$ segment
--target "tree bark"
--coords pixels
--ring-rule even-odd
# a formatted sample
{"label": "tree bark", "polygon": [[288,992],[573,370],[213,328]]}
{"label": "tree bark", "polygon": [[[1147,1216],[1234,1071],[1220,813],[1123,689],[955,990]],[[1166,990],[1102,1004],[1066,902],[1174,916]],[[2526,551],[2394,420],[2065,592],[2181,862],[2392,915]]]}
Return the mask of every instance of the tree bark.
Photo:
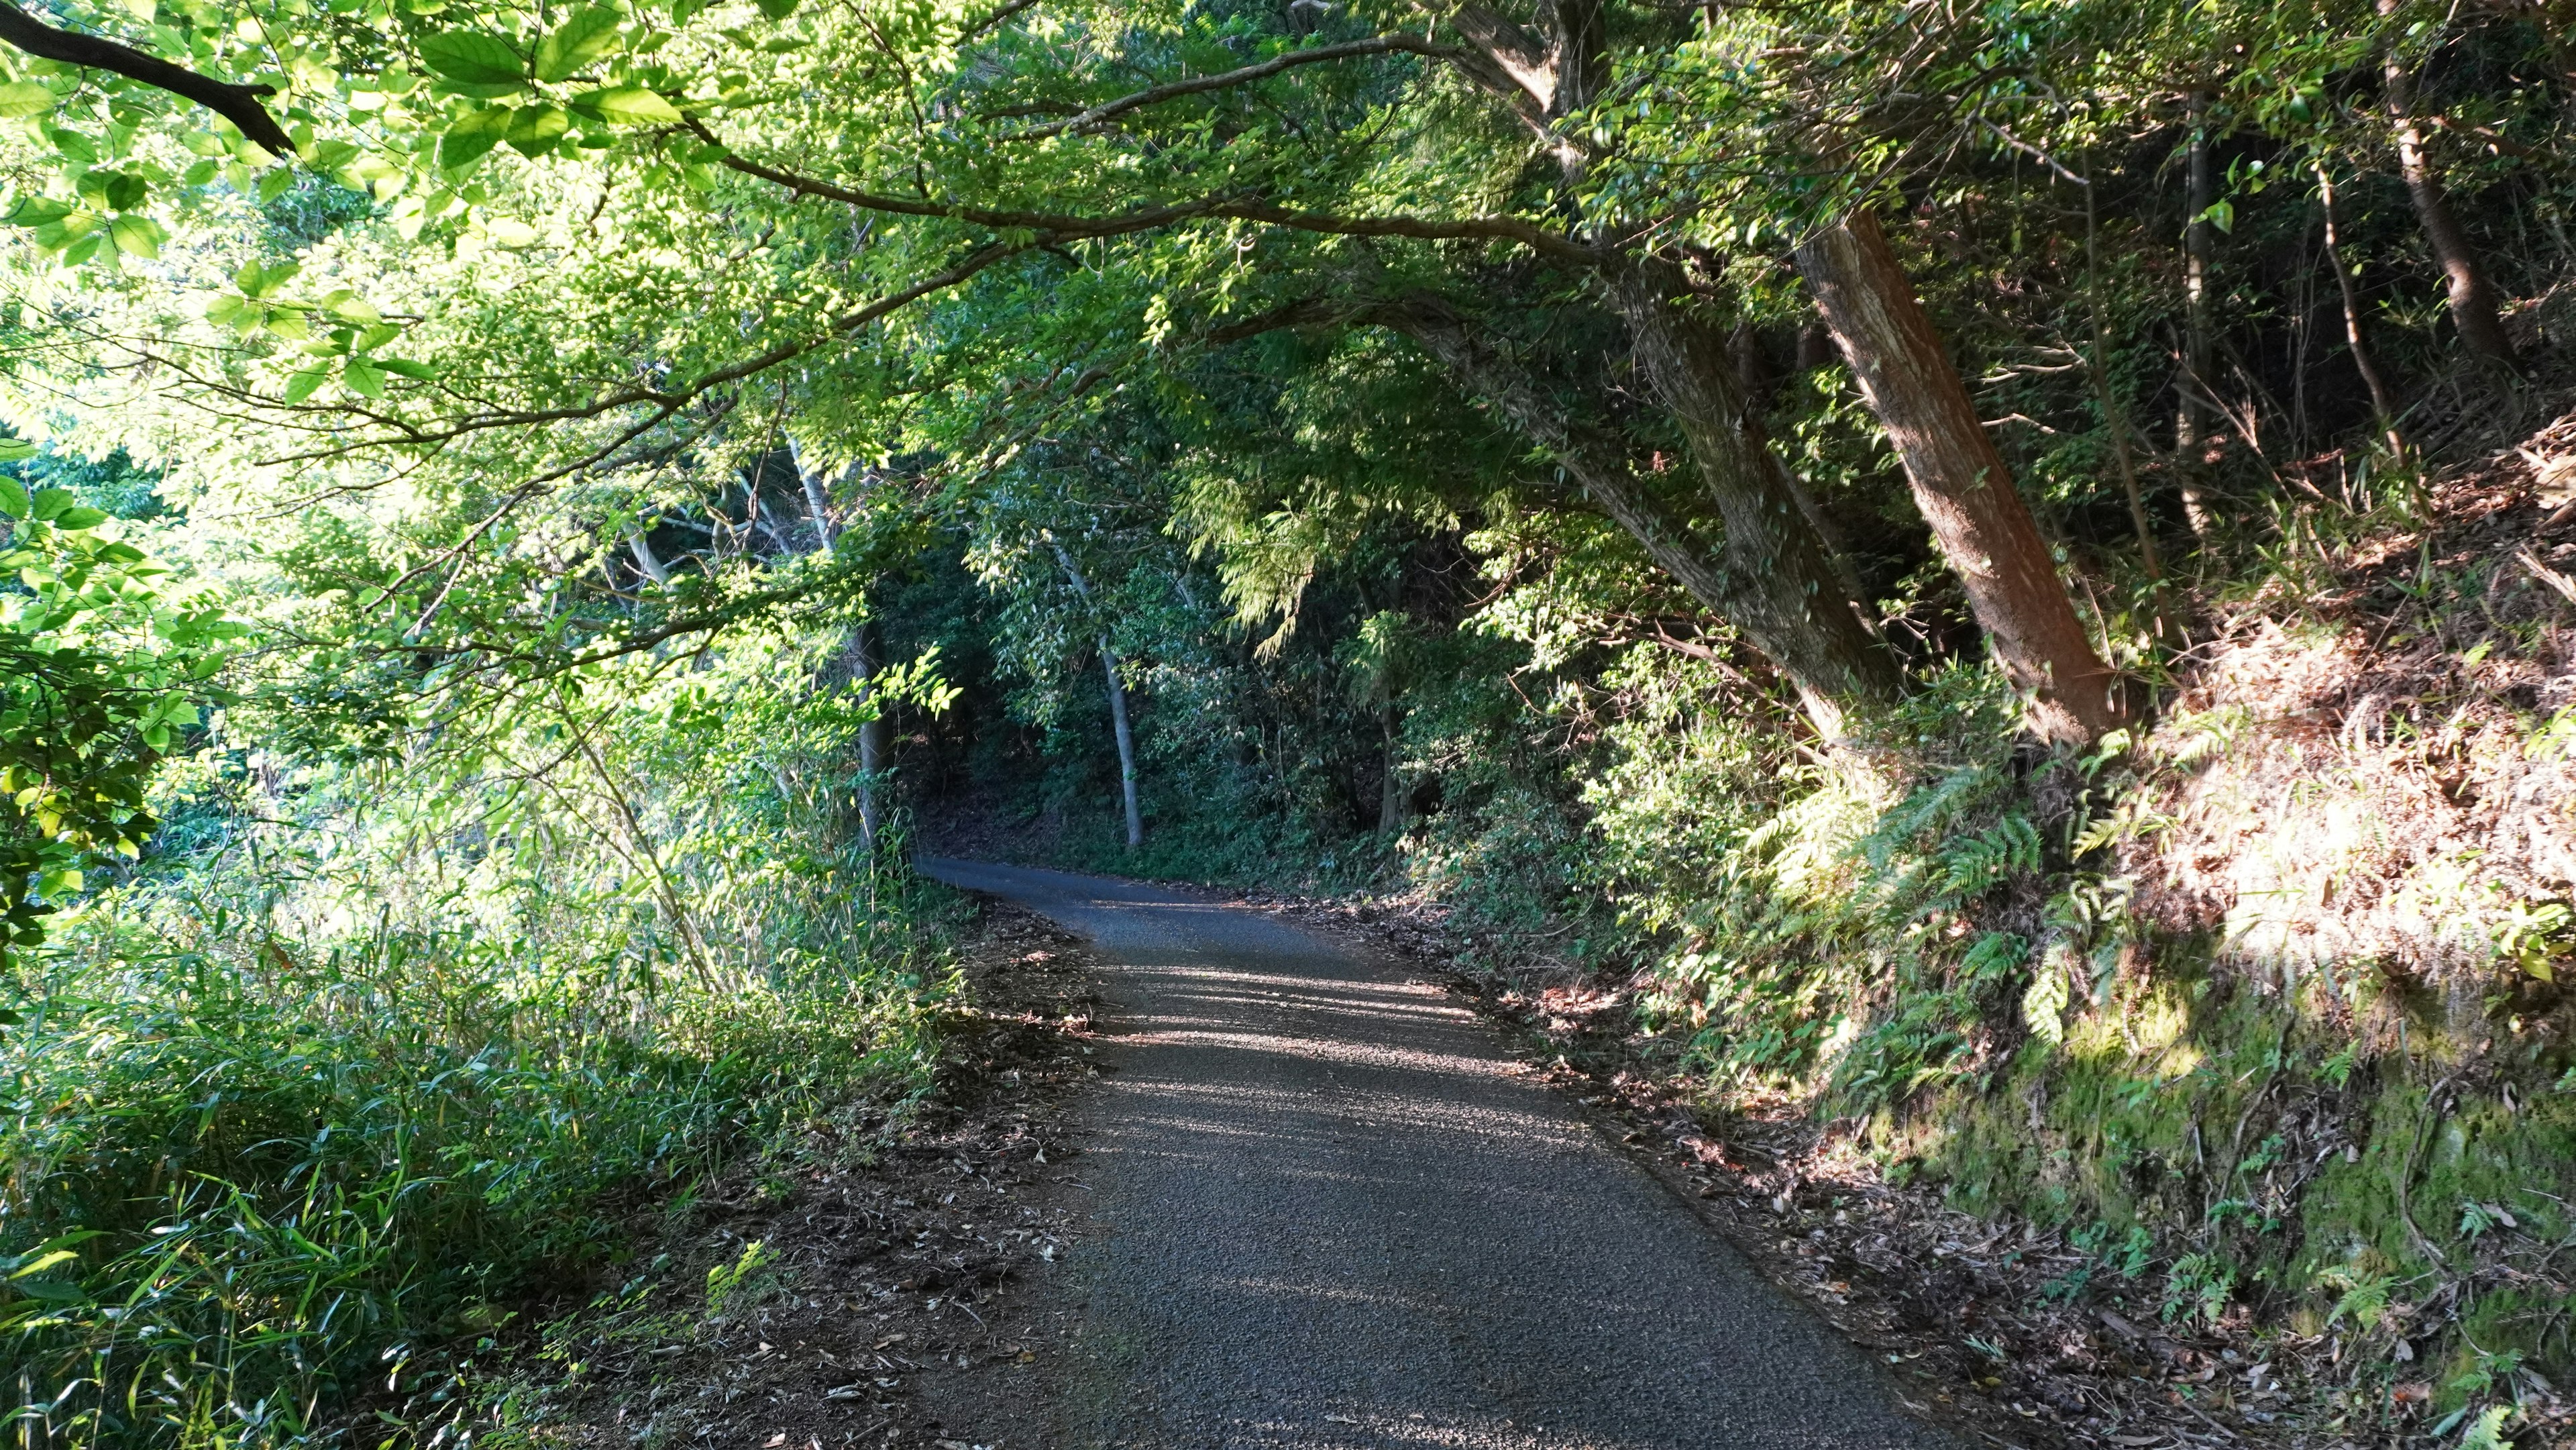
{"label": "tree bark", "polygon": [[1795,504],[1787,495],[1758,429],[1728,388],[1723,341],[1700,329],[1695,337],[1660,299],[1647,307],[1638,345],[1660,387],[1669,372],[1702,481],[1726,523],[1725,562],[1637,478],[1619,444],[1573,422],[1516,363],[1478,337],[1466,321],[1436,299],[1416,298],[1371,314],[1378,322],[1413,339],[1528,437],[1545,448],[1610,518],[1644,547],[1651,559],[1694,597],[1733,625],[1789,679],[1821,735],[1839,739],[1851,707],[1892,701],[1903,693],[1903,676],[1881,643],[1866,630]]}
{"label": "tree bark", "polygon": [[2126,684],[2095,652],[2055,569],[2052,557],[1940,339],[1873,215],[1864,209],[1812,237],[1797,249],[1797,265],[1904,464],[1918,505],[1965,587],[1970,604],[2012,682],[2028,699],[2028,724],[2043,739],[2083,743],[2127,722],[2131,713]]}
{"label": "tree bark", "polygon": [[2212,338],[2208,289],[2213,250],[2213,230],[2206,216],[2216,199],[2206,119],[2209,97],[2206,91],[2194,90],[2189,101],[2192,127],[2187,144],[2187,222],[2184,233],[2185,335],[2175,426],[2175,454],[2179,467],[2180,491],[2187,525],[2195,537],[2205,539],[2211,529],[2202,489],[2210,427],[2205,397],[2211,376]]}
{"label": "tree bark", "polygon": [[2321,159],[2314,168],[2320,187],[2325,255],[2337,278],[2349,351],[2372,399],[2375,418],[2394,456],[2402,458],[2407,453],[2392,397],[2364,342],[2361,312],[2351,270],[2343,260],[2339,249],[2333,184]]}
{"label": "tree bark", "polygon": [[869,682],[868,697],[877,707],[876,715],[859,726],[859,802],[862,839],[871,852],[876,848],[883,819],[879,788],[887,765],[890,724],[885,715],[886,705],[873,686],[874,676],[882,666],[882,642],[878,626],[871,620],[861,622],[853,633],[851,662],[857,677]]}
{"label": "tree bark", "polygon": [[[2402,176],[2423,233],[2445,275],[2450,313],[2464,344],[2479,360],[2513,375],[2520,372],[2520,361],[2502,327],[2498,299],[2448,204],[2446,192],[2431,164],[2422,126],[2413,113],[2410,78],[2404,61],[2391,49],[2383,58],[2383,96],[2393,127]],[[2380,0],[2381,15],[2392,14],[2397,0]]]}
{"label": "tree bark", "polygon": [[[884,815],[879,788],[888,765],[890,724],[884,713],[887,705],[877,696],[872,680],[883,664],[881,632],[872,620],[863,619],[850,636],[848,657],[854,677],[868,688],[866,697],[877,705],[877,715],[859,726],[859,775],[857,790],[862,842],[872,853],[878,845]],[[788,448],[808,509],[815,542],[813,554],[827,557],[835,549],[840,529],[830,510],[825,479],[805,464],[800,450],[791,437]]]}
{"label": "tree bark", "polygon": [[1381,724],[1384,749],[1384,763],[1378,829],[1380,835],[1391,840],[1403,829],[1405,815],[1402,785],[1400,715],[1391,700],[1382,707]]}
{"label": "tree bark", "polygon": [[246,138],[280,159],[294,156],[294,143],[260,102],[275,93],[275,87],[222,82],[108,39],[49,27],[18,7],[0,0],[0,42],[35,57],[118,74],[189,100],[232,122]]}
{"label": "tree bark", "polygon": [[[1129,850],[1140,848],[1143,839],[1136,759],[1126,689],[1109,638],[1105,633],[1098,637],[1097,646],[1106,676],[1107,697],[1115,745],[1119,761],[1126,842]],[[1087,605],[1095,602],[1089,584],[1067,550],[1050,539],[1050,545],[1075,592]]]}
{"label": "tree bark", "polygon": [[1117,658],[1104,635],[1099,642],[1099,651],[1106,675],[1108,701],[1120,767],[1126,845],[1129,850],[1140,848],[1143,839],[1134,744],[1127,706],[1127,693],[1119,670]]}

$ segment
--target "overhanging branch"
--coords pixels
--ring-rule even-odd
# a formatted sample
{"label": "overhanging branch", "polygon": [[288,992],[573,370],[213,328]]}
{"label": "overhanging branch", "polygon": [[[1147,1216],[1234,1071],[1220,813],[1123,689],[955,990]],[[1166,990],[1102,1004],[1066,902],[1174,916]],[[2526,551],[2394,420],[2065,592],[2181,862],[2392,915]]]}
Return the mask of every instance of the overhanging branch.
{"label": "overhanging branch", "polygon": [[114,73],[189,100],[232,122],[248,139],[280,158],[294,155],[295,146],[260,102],[275,91],[269,86],[235,84],[219,81],[106,38],[58,29],[39,21],[7,0],[0,0],[0,42],[38,58]]}

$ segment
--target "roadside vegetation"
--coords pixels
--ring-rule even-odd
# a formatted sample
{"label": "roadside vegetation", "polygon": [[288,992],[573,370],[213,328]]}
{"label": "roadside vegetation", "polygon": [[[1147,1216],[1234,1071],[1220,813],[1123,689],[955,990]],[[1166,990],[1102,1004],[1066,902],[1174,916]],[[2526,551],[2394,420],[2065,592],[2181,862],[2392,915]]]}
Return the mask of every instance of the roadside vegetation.
{"label": "roadside vegetation", "polygon": [[[1096,869],[1416,896],[1475,929],[1489,968],[1580,975],[1634,1016],[1635,1052],[1708,1106],[1788,1102],[1965,1210],[2036,1220],[2091,1256],[2063,1290],[2126,1315],[2296,1339],[2334,1380],[2229,1424],[2323,1444],[2421,1436],[2492,1450],[2547,1420],[2576,1371],[2576,1067],[2563,974],[2576,969],[2576,397],[2570,15],[2546,3],[1429,5],[330,0],[66,1],[0,20],[1,517],[0,666],[0,1386],[28,1446],[444,1445],[514,1414],[457,1367],[528,1334],[541,1289],[625,1273],[637,1219],[771,1163],[829,1170],[932,1086],[960,996],[949,907],[907,869],[916,834]],[[2233,1416],[2258,1402],[2203,1380],[2190,1405]]]}

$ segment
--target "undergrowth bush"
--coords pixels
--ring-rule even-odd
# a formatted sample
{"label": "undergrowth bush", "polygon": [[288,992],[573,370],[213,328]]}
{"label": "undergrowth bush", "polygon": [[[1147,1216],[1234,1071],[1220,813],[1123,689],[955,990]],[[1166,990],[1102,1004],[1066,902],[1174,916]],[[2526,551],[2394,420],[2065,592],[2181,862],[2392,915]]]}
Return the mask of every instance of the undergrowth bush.
{"label": "undergrowth bush", "polygon": [[430,1438],[471,1399],[447,1383],[461,1349],[617,1252],[624,1220],[743,1156],[828,1146],[848,1109],[926,1091],[943,1001],[955,989],[940,920],[948,898],[903,870],[899,831],[846,839],[848,697],[816,682],[833,639],[755,645],[681,667],[641,658],[519,716],[452,721],[405,744],[401,758],[289,759],[215,746],[161,782],[175,847],[59,918],[47,945],[11,958],[0,1063],[0,1382],[34,1441],[63,1447],[284,1447],[345,1427],[357,1396],[386,1410],[397,1437]]}

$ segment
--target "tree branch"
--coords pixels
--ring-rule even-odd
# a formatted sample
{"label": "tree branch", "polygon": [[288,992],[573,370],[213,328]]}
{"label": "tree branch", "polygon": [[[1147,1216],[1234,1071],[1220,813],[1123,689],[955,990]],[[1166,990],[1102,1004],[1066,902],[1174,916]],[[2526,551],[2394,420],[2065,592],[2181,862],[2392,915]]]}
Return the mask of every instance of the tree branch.
{"label": "tree branch", "polygon": [[259,101],[275,92],[273,86],[227,84],[109,39],[53,28],[6,0],[0,0],[0,42],[38,58],[114,73],[189,100],[232,122],[248,139],[280,158],[292,157],[295,146]]}
{"label": "tree branch", "polygon": [[[1489,216],[1447,220],[1403,216],[1351,218],[1299,211],[1250,200],[1207,199],[1104,217],[1010,210],[888,196],[860,191],[773,167],[728,152],[720,163],[734,172],[779,184],[799,196],[815,196],[865,210],[890,214],[955,220],[997,229],[1034,231],[1056,240],[1090,239],[1135,234],[1195,220],[1240,220],[1321,234],[1401,237],[1423,240],[1482,240],[1515,242],[1554,257],[1593,265],[1601,259],[1592,249],[1515,217]],[[712,145],[723,145],[703,124],[692,119],[689,127]]]}
{"label": "tree branch", "polygon": [[1286,52],[1270,60],[1220,73],[1189,78],[1141,91],[999,139],[1014,141],[1039,139],[1090,127],[1126,112],[1186,96],[1240,86],[1305,65],[1378,54],[1407,53],[1454,60],[1463,53],[1406,35],[1384,35],[1367,39]]}

